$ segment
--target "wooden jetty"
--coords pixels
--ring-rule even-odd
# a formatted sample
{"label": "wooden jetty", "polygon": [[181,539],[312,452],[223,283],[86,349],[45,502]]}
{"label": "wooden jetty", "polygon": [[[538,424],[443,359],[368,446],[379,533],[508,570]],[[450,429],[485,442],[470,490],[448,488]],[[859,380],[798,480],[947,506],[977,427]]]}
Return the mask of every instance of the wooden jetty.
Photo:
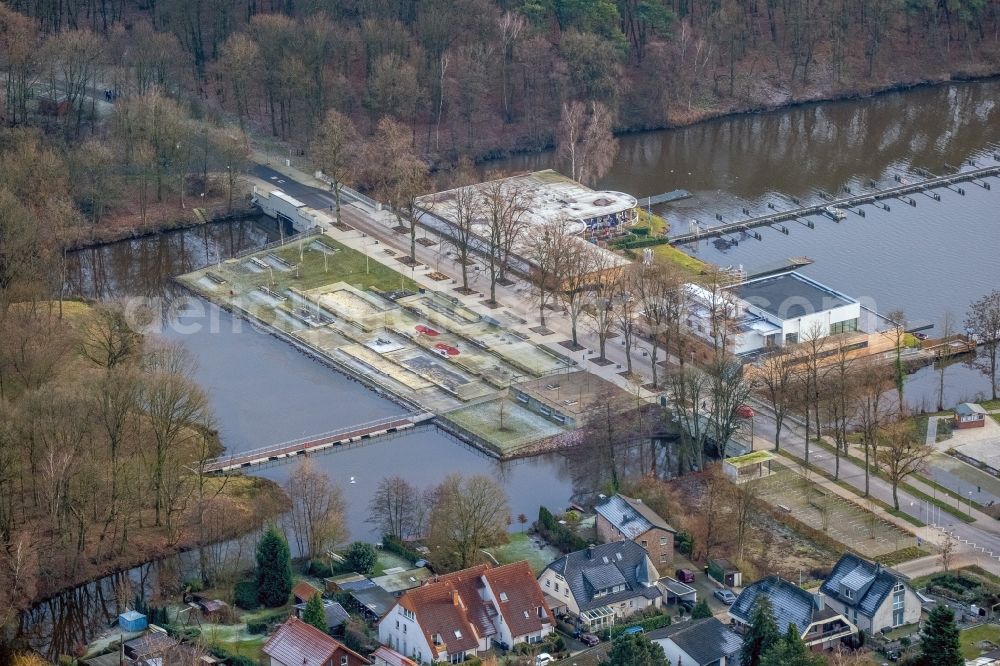
{"label": "wooden jetty", "polygon": [[803,256],[799,257],[792,257],[785,260],[769,263],[747,271],[746,274],[746,279],[751,279],[784,273],[814,263],[814,260],[808,257]]}
{"label": "wooden jetty", "polygon": [[204,473],[209,474],[224,473],[269,463],[334,447],[343,446],[358,442],[371,440],[391,435],[432,421],[435,417],[434,413],[425,412],[401,416],[395,416],[272,446],[222,457],[207,462],[203,468]]}
{"label": "wooden jetty", "polygon": [[[954,184],[971,181],[981,186],[976,180],[992,176],[1000,175],[1000,165],[993,165],[897,186],[892,188],[839,198],[831,198],[813,206],[806,206],[738,221],[730,222],[671,237],[669,242],[673,245],[679,245],[705,238],[715,237],[749,231],[758,227],[773,225],[780,231],[787,233],[786,229],[779,223],[793,220],[806,216],[822,214],[829,208],[844,209],[865,204],[875,204],[888,209],[887,205],[880,203],[886,199],[899,199],[911,205],[915,205],[915,201],[905,195],[940,187],[948,187]],[[959,188],[959,193],[965,193]]]}
{"label": "wooden jetty", "polygon": [[950,358],[959,355],[969,353],[975,351],[977,345],[975,341],[966,335],[962,334],[956,334],[944,338],[920,340],[920,350],[930,355],[934,358]]}

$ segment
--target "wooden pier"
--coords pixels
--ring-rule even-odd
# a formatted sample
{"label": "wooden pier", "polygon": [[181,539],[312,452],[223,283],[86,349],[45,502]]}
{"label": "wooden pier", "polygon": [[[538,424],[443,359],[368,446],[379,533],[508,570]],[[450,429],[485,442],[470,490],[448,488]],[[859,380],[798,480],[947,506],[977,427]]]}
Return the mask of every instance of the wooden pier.
{"label": "wooden pier", "polygon": [[434,413],[425,412],[401,416],[395,416],[343,429],[254,450],[221,457],[207,462],[202,469],[205,474],[226,473],[273,462],[326,449],[384,437],[431,422],[435,417]]}
{"label": "wooden pier", "polygon": [[637,198],[640,205],[648,207],[685,199],[689,198],[693,195],[684,189],[679,189],[668,192],[642,198]]}
{"label": "wooden pier", "polygon": [[[890,206],[881,202],[887,199],[897,199],[908,205],[915,206],[917,202],[906,195],[923,192],[932,189],[971,181],[985,189],[989,189],[989,182],[976,182],[977,179],[1000,175],[1000,164],[943,176],[930,178],[917,182],[840,198],[833,198],[829,195],[825,195],[826,201],[817,205],[807,206],[733,222],[726,223],[671,237],[669,242],[673,245],[679,245],[705,238],[717,237],[740,232],[748,232],[755,228],[773,225],[784,234],[789,232],[780,223],[812,215],[823,214],[826,209],[847,209],[865,204],[875,204],[888,211]],[[964,194],[964,189],[955,188],[960,194]]]}

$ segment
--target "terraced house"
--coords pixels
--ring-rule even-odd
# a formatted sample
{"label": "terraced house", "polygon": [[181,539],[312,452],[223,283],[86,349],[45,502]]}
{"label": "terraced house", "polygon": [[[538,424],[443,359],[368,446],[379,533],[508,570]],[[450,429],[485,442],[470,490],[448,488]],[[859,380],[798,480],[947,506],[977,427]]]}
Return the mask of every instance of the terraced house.
{"label": "terraced house", "polygon": [[379,642],[419,662],[460,663],[497,645],[508,649],[517,643],[539,643],[554,629],[555,621],[527,562],[521,562],[498,567],[483,565],[441,576],[404,593],[393,608],[378,623]]}

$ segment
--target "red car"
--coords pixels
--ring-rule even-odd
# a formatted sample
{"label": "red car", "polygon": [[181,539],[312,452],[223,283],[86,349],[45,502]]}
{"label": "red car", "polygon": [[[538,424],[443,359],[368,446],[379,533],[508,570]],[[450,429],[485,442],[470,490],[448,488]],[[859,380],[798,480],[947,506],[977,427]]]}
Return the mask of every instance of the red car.
{"label": "red car", "polygon": [[735,412],[737,417],[744,419],[749,419],[755,416],[754,410],[750,406],[743,404],[736,408]]}
{"label": "red car", "polygon": [[675,573],[677,580],[681,582],[686,584],[693,583],[695,579],[695,575],[693,571],[686,569],[677,569]]}

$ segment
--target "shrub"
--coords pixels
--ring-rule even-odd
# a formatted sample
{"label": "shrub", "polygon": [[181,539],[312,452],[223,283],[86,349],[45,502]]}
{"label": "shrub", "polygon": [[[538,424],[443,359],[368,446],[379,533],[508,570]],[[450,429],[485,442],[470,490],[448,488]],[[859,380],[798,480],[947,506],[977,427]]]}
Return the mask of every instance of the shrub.
{"label": "shrub", "polygon": [[408,560],[412,563],[424,558],[419,552],[409,546],[403,541],[392,535],[385,534],[382,539],[384,549]]}
{"label": "shrub", "polygon": [[345,556],[347,566],[353,571],[365,575],[369,575],[374,572],[378,562],[378,556],[373,544],[358,541],[351,544]]}
{"label": "shrub", "polygon": [[682,531],[677,533],[675,540],[675,546],[678,552],[686,556],[690,556],[693,549],[693,538],[691,534],[687,532]]}
{"label": "shrub", "polygon": [[247,622],[247,632],[251,634],[264,634],[267,632],[268,626],[266,622],[255,621],[253,622]]}
{"label": "shrub", "polygon": [[309,561],[306,570],[310,575],[319,578],[326,578],[333,575],[333,569],[328,561],[313,559]]}
{"label": "shrub", "polygon": [[615,625],[610,628],[610,637],[614,638],[621,635],[627,628],[639,626],[646,632],[671,625],[671,621],[670,616],[663,614],[658,614],[651,617],[635,622],[630,622],[626,624]]}
{"label": "shrub", "polygon": [[233,590],[233,596],[234,604],[239,608],[246,610],[254,610],[259,607],[258,596],[258,590],[256,582],[251,580],[244,580],[236,583]]}
{"label": "shrub", "polygon": [[272,523],[265,532],[257,546],[256,559],[256,581],[258,592],[258,601],[266,607],[277,607],[287,603],[292,590],[292,574],[289,548],[284,535]]}
{"label": "shrub", "polygon": [[536,526],[539,534],[556,548],[565,553],[581,550],[587,547],[587,541],[580,537],[566,525],[560,524],[553,514],[543,506],[539,510],[539,518]]}

